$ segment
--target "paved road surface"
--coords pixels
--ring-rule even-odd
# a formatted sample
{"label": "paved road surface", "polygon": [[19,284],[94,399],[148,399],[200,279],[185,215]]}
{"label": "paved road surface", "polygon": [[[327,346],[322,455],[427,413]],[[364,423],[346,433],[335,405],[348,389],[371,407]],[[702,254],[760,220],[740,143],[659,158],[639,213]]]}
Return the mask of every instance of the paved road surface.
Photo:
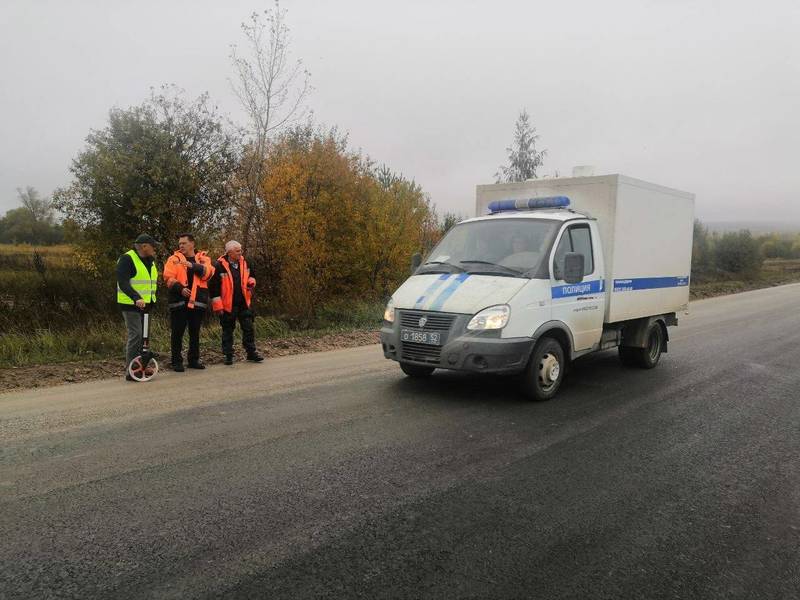
{"label": "paved road surface", "polygon": [[166,373],[147,385],[106,381],[0,396],[0,598],[130,598],[799,598],[800,589],[800,286],[787,286],[692,304],[692,317],[684,318],[659,369],[647,372],[621,367],[614,352],[589,357],[574,367],[557,400],[539,405],[522,400],[509,380],[442,373],[427,381],[408,380],[374,346],[180,374]]}

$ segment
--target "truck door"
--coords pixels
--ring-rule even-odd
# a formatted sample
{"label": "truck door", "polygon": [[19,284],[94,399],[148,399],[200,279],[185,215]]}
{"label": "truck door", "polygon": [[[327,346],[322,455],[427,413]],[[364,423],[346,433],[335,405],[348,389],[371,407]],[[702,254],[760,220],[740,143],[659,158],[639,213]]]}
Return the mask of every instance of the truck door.
{"label": "truck door", "polygon": [[[601,340],[605,306],[602,253],[596,242],[597,229],[587,222],[567,223],[561,231],[550,260],[552,311],[552,319],[564,322],[571,330],[576,351],[590,349]],[[565,255],[570,252],[581,253],[584,257],[584,280],[577,284],[567,284],[563,279]]]}

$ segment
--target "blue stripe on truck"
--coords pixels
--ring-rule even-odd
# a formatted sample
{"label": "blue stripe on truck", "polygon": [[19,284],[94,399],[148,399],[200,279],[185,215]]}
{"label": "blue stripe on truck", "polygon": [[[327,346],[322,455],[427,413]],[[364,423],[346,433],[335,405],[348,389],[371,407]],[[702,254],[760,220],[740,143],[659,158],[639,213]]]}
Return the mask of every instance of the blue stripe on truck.
{"label": "blue stripe on truck", "polygon": [[442,274],[433,282],[417,300],[414,307],[416,309],[420,309],[423,307],[425,300],[433,294],[450,276],[450,274]]}
{"label": "blue stripe on truck", "polygon": [[584,295],[603,292],[604,288],[604,282],[601,278],[600,280],[587,281],[575,284],[569,284],[557,286],[553,286],[551,289],[553,299]]}
{"label": "blue stripe on truck", "polygon": [[436,311],[441,310],[445,303],[470,275],[467,273],[462,273],[457,276],[439,295],[428,309],[429,310]]}
{"label": "blue stripe on truck", "polygon": [[689,276],[681,276],[679,277],[660,277],[642,278],[620,279],[615,279],[613,283],[613,292],[619,292],[676,287],[684,287],[689,285]]}

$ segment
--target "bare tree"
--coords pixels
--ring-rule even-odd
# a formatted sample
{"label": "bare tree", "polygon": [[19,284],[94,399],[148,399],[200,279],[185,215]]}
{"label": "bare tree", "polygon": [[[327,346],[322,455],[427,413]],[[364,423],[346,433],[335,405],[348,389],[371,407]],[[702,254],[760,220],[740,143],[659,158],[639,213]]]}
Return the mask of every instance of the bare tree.
{"label": "bare tree", "polygon": [[32,220],[37,223],[42,223],[48,225],[52,225],[54,221],[53,209],[50,201],[46,199],[41,198],[38,191],[33,187],[27,186],[25,190],[17,187],[17,192],[20,202],[25,210],[29,212]]}
{"label": "bare tree", "polygon": [[236,72],[236,79],[231,81],[231,86],[248,116],[247,132],[250,138],[247,155],[243,163],[243,176],[247,186],[237,203],[241,220],[243,243],[246,247],[250,240],[252,227],[259,218],[259,191],[265,175],[265,160],[271,139],[283,129],[303,118],[307,112],[304,102],[311,90],[309,72],[304,68],[301,60],[291,61],[289,49],[290,43],[289,30],[285,23],[286,10],[276,0],[273,8],[251,15],[249,20],[241,25],[246,40],[244,50],[233,44],[231,51],[231,59]]}

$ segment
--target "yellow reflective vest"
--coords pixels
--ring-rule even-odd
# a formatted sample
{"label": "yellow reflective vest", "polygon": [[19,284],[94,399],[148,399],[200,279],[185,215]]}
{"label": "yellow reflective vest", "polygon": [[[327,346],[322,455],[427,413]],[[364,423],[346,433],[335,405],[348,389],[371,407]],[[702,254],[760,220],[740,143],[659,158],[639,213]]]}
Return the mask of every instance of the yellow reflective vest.
{"label": "yellow reflective vest", "polygon": [[[130,281],[131,286],[141,297],[148,304],[156,302],[156,289],[158,278],[158,273],[156,265],[154,260],[149,272],[141,259],[138,255],[135,250],[130,250],[124,254],[130,256],[136,271],[135,275]],[[131,305],[135,304],[134,300],[126,294],[117,285],[117,302],[120,304]]]}

